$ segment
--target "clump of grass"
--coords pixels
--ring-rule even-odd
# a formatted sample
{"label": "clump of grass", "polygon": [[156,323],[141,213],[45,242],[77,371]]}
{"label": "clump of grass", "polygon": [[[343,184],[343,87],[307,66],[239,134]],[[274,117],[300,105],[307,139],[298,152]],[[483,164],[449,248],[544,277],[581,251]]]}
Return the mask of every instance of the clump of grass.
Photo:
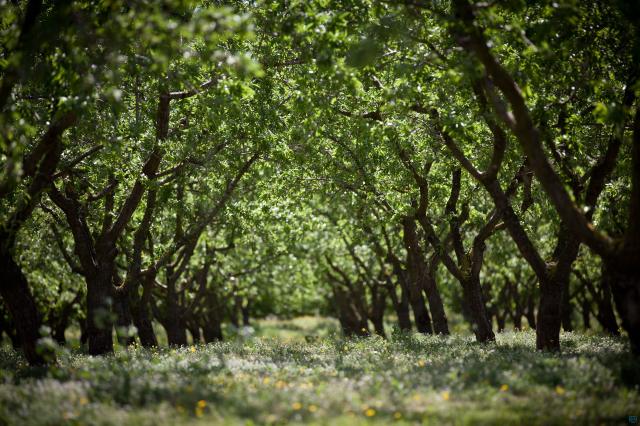
{"label": "clump of grass", "polygon": [[445,337],[395,334],[389,341],[376,337],[351,340],[328,336],[305,340],[258,337],[208,345],[150,350],[131,348],[106,357],[92,357],[72,352],[62,353],[57,365],[38,370],[30,369],[12,350],[4,349],[0,357],[0,424],[30,425],[71,424],[119,425],[124,424],[244,423],[248,421],[260,424],[305,423],[334,424],[387,423],[466,424],[588,424],[626,422],[627,416],[640,414],[640,368],[623,341],[618,339],[567,333],[562,335],[564,350],[561,354],[536,353],[534,332],[501,333],[496,344],[479,345],[468,336]]}

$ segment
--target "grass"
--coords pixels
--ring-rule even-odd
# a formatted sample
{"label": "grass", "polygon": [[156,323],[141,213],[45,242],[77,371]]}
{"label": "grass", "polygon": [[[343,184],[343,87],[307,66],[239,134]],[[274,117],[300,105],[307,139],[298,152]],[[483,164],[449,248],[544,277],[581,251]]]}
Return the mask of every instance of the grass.
{"label": "grass", "polygon": [[534,332],[502,333],[495,345],[478,345],[469,336],[429,337],[417,335],[395,335],[388,341],[377,338],[342,340],[329,334],[336,327],[335,323],[308,317],[287,321],[267,320],[256,325],[256,334],[217,344],[193,346],[178,349],[162,348],[150,351],[139,348],[120,350],[108,357],[91,357],[71,351],[61,351],[58,364],[45,369],[29,368],[17,354],[5,347],[0,354],[0,424],[21,425],[77,424],[82,425],[222,424],[272,424],[297,423],[350,425],[367,423],[390,424],[628,424],[628,415],[640,415],[640,365],[630,354],[624,340],[568,333],[562,335],[563,352],[559,354],[538,353],[534,349]]}

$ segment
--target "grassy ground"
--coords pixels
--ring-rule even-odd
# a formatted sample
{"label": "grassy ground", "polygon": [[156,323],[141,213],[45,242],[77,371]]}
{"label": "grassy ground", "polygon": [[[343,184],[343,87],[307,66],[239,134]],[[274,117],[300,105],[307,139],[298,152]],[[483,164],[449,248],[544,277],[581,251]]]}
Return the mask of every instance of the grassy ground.
{"label": "grassy ground", "polygon": [[531,332],[500,334],[496,345],[477,345],[467,336],[441,337],[395,336],[388,341],[376,338],[345,341],[331,336],[336,323],[310,318],[288,321],[266,320],[257,325],[255,334],[220,344],[148,351],[137,348],[117,351],[115,356],[95,358],[71,352],[61,353],[58,365],[47,369],[31,369],[6,346],[0,353],[0,424],[30,425],[81,424],[110,425],[133,424],[269,424],[298,423],[351,425],[372,422],[380,424],[628,424],[628,415],[640,415],[640,364],[628,354],[627,346],[622,340],[568,333],[562,335],[563,353],[558,355],[536,353],[534,349],[535,335]]}

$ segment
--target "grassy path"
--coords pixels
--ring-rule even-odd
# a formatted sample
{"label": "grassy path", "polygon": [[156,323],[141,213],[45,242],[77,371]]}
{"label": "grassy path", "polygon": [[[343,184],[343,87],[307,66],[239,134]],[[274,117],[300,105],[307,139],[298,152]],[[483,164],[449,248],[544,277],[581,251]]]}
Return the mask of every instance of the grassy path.
{"label": "grassy path", "polygon": [[397,336],[388,341],[377,338],[347,341],[326,337],[305,340],[303,334],[319,325],[264,322],[259,328],[262,335],[274,335],[281,325],[285,338],[254,337],[227,343],[150,351],[139,349],[120,350],[112,357],[94,358],[69,352],[62,355],[59,365],[45,370],[29,370],[13,352],[6,349],[0,354],[0,424],[30,425],[75,424],[115,425],[126,424],[269,424],[300,423],[351,425],[372,422],[383,424],[628,424],[628,415],[640,415],[640,367],[628,354],[623,341],[610,338],[563,334],[564,351],[559,356],[534,352],[535,334],[530,332],[500,334],[496,345],[481,346],[464,337]]}

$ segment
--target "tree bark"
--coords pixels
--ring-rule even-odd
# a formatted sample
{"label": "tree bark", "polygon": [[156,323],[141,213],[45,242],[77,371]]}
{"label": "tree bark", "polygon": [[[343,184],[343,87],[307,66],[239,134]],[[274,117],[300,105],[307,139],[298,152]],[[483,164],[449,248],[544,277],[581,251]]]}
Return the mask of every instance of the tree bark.
{"label": "tree bark", "polygon": [[470,277],[461,283],[463,288],[463,295],[464,303],[468,306],[472,320],[472,328],[477,341],[482,343],[486,342],[495,341],[495,335],[493,332],[491,322],[489,318],[485,303],[483,299],[481,285],[478,277]]}
{"label": "tree bark", "polygon": [[610,281],[612,278],[606,268],[602,268],[601,287],[601,294],[597,301],[598,311],[596,317],[605,331],[614,336],[619,336],[620,334],[619,328],[613,308],[612,301],[611,285]]}
{"label": "tree bark", "polygon": [[[113,310],[116,317],[116,333],[119,344],[125,347],[135,343],[135,337],[128,334],[130,329],[134,324],[130,301],[129,291],[126,288],[125,291],[115,292],[114,297]],[[123,331],[127,333],[126,335],[122,335]]]}
{"label": "tree bark", "polygon": [[0,288],[0,294],[5,302],[17,331],[20,338],[20,343],[25,357],[30,365],[37,365],[44,364],[46,360],[38,351],[37,347],[37,343],[40,336],[39,330],[41,323],[41,319],[36,306],[35,301],[29,287],[25,276],[22,271],[9,252],[0,249],[0,272],[3,278]]}
{"label": "tree bark", "polygon": [[100,355],[113,352],[113,338],[112,333],[113,329],[112,314],[112,277],[111,275],[112,267],[106,267],[108,272],[98,269],[94,275],[90,275],[86,277],[87,287],[87,327],[86,332],[89,348],[89,354],[94,355]]}
{"label": "tree bark", "polygon": [[137,294],[137,286],[134,287],[130,293],[130,303],[133,320],[137,330],[141,345],[146,348],[157,347],[158,343],[153,326],[153,318],[150,303],[152,303],[152,295],[151,293],[155,278],[155,274],[143,278],[143,293],[141,297]]}
{"label": "tree bark", "polygon": [[622,268],[613,261],[606,266],[611,284],[611,290],[616,307],[621,319],[622,326],[627,332],[629,336],[632,351],[636,354],[640,354],[640,271],[637,266],[635,270]]}
{"label": "tree bark", "polygon": [[390,278],[387,278],[387,283],[386,287],[392,302],[392,305],[396,313],[398,320],[398,326],[400,330],[405,331],[411,330],[412,326],[410,318],[409,301],[407,293],[403,286],[399,285],[401,294],[399,299],[396,292],[395,286]]}

